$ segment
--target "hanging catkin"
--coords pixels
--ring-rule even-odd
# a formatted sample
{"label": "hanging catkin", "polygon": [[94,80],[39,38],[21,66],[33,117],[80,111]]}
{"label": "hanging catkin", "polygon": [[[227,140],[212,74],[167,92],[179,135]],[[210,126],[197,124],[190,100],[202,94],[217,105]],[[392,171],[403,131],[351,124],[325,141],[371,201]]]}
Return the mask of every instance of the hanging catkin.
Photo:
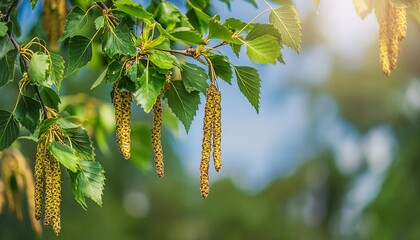
{"label": "hanging catkin", "polygon": [[36,153],[35,165],[34,170],[35,168],[34,178],[35,176],[35,189],[34,193],[35,197],[35,217],[38,221],[39,220],[41,219],[42,211],[42,197],[43,193],[44,175],[44,163],[46,156],[46,150],[47,140],[46,135],[42,136],[38,141]]}
{"label": "hanging catkin", "polygon": [[221,150],[221,94],[219,90],[214,87],[214,100],[212,123],[212,129],[213,156],[214,164],[216,171],[220,171],[221,167],[222,167]]}
{"label": "hanging catkin", "polygon": [[211,147],[212,122],[214,110],[214,98],[216,87],[211,84],[208,88],[206,98],[206,102],[204,114],[203,132],[202,149],[202,156],[200,164],[200,185],[201,195],[204,199],[208,196],[210,188],[209,187],[209,167]]}
{"label": "hanging catkin", "polygon": [[388,40],[389,60],[390,70],[392,71],[396,66],[398,59],[399,49],[399,45],[400,39],[398,27],[398,17],[399,11],[394,7],[390,5],[389,4],[388,11]]}
{"label": "hanging catkin", "polygon": [[161,138],[162,116],[162,112],[161,95],[159,95],[153,107],[153,119],[152,136],[151,134],[153,148],[154,152],[154,158],[155,168],[156,172],[159,177],[163,177],[164,175],[164,164],[162,147],[161,142]]}
{"label": "hanging catkin", "polygon": [[132,97],[130,92],[120,92],[118,87],[119,81],[116,81],[113,86],[113,102],[115,109],[116,131],[116,135],[118,148],[121,153],[125,159],[130,159],[130,148],[131,142],[130,138],[131,130],[130,126],[131,108],[131,101]]}
{"label": "hanging catkin", "polygon": [[385,10],[382,15],[380,20],[379,35],[379,49],[380,61],[384,74],[389,76],[391,72],[389,59],[388,52],[388,34],[389,36],[388,29],[388,23],[387,25],[388,19],[388,12],[389,11]]}

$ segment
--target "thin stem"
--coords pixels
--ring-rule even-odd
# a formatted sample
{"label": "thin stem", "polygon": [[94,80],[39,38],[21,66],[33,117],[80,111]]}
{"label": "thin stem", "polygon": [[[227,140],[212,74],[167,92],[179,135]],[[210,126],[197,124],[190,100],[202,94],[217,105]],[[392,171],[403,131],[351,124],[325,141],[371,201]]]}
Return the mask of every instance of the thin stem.
{"label": "thin stem", "polygon": [[174,50],[170,49],[168,50],[156,48],[154,48],[155,50],[167,52],[171,53],[180,54],[186,56],[195,58],[194,57],[194,56],[193,52],[192,52],[185,50]]}
{"label": "thin stem", "polygon": [[[116,27],[118,24],[118,23],[115,17],[112,13],[109,13],[109,18]],[[96,4],[100,6],[103,9],[107,11],[109,10],[108,6],[102,2],[96,2]]]}

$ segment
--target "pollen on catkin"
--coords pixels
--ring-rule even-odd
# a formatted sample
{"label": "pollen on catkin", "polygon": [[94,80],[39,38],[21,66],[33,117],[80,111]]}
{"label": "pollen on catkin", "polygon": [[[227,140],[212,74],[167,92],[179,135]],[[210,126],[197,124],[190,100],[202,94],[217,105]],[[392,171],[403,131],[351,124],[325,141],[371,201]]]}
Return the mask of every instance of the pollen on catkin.
{"label": "pollen on catkin", "polygon": [[401,41],[406,37],[407,33],[407,16],[406,9],[404,8],[396,8],[397,21],[397,25],[398,39]]}
{"label": "pollen on catkin", "polygon": [[221,167],[222,167],[221,150],[221,94],[219,90],[214,87],[215,88],[214,93],[214,99],[212,125],[212,129],[213,157],[215,169],[216,171],[220,171]]}
{"label": "pollen on catkin", "polygon": [[380,20],[379,35],[379,51],[380,61],[384,74],[389,76],[391,72],[389,59],[388,52],[388,35],[389,37],[388,28],[388,23],[387,25],[388,19],[388,14],[386,10],[382,15]]}
{"label": "pollen on catkin", "polygon": [[163,177],[164,175],[164,164],[162,147],[161,142],[161,138],[162,116],[162,110],[161,95],[159,95],[153,107],[153,124],[151,137],[154,153],[154,158],[155,168],[156,172],[159,177]]}
{"label": "pollen on catkin", "polygon": [[208,196],[210,188],[209,183],[209,167],[211,148],[212,121],[214,109],[214,95],[216,89],[214,85],[210,85],[208,88],[206,98],[206,102],[204,114],[203,132],[202,149],[202,156],[200,164],[200,184],[201,195],[204,199]]}
{"label": "pollen on catkin", "polygon": [[40,220],[41,219],[42,211],[42,204],[44,177],[44,163],[46,156],[46,151],[47,139],[45,135],[44,136],[40,138],[37,145],[36,154],[35,165],[34,169],[35,171],[34,175],[35,179],[35,188],[34,192],[35,200],[35,216],[36,220]]}
{"label": "pollen on catkin", "polygon": [[125,159],[130,159],[130,148],[131,142],[130,138],[131,130],[130,126],[131,110],[131,103],[132,97],[130,92],[120,92],[118,87],[119,81],[113,84],[113,102],[115,109],[116,131],[116,135],[118,148],[121,153]]}
{"label": "pollen on catkin", "polygon": [[388,41],[389,66],[390,70],[396,69],[395,68],[397,64],[399,51],[399,45],[400,39],[398,25],[398,15],[399,13],[398,8],[394,7],[390,5],[388,8]]}

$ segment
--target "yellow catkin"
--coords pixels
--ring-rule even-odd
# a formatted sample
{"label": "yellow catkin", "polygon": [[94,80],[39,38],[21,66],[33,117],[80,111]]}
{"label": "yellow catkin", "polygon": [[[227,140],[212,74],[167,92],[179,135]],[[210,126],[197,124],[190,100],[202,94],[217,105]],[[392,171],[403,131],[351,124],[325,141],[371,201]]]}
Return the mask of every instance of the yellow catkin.
{"label": "yellow catkin", "polygon": [[36,152],[35,167],[34,166],[35,188],[34,192],[35,204],[35,216],[36,220],[40,220],[42,215],[42,198],[43,194],[44,174],[44,163],[46,156],[46,140],[47,140],[46,136],[44,136],[39,139]]}
{"label": "yellow catkin", "polygon": [[214,104],[213,108],[214,108],[212,123],[213,156],[215,170],[219,172],[222,166],[221,151],[221,94],[219,90],[215,88],[214,93]]}
{"label": "yellow catkin", "polygon": [[66,0],[44,0],[44,6],[43,10],[42,17],[43,22],[45,31],[47,36],[49,47],[53,49],[58,49],[58,41],[59,37],[63,32],[67,14]]}
{"label": "yellow catkin", "polygon": [[388,15],[386,10],[382,15],[381,17],[379,31],[379,53],[380,61],[384,74],[389,76],[391,72],[389,59],[388,52],[388,38],[387,15]]}
{"label": "yellow catkin", "polygon": [[396,8],[397,16],[397,26],[398,38],[400,41],[402,40],[406,37],[407,33],[407,16],[406,9],[404,8]]}
{"label": "yellow catkin", "polygon": [[203,132],[202,149],[202,156],[200,164],[200,186],[201,195],[204,199],[208,196],[210,188],[209,183],[209,167],[211,147],[212,120],[214,109],[214,95],[215,87],[214,85],[210,85],[207,91],[206,102],[204,114]]}
{"label": "yellow catkin", "polygon": [[130,159],[130,148],[131,142],[130,138],[131,130],[130,126],[131,108],[131,101],[132,97],[130,92],[120,92],[118,86],[119,82],[115,82],[113,88],[113,102],[115,109],[116,131],[117,142],[118,148],[121,153],[125,159]]}
{"label": "yellow catkin", "polygon": [[398,30],[398,16],[399,12],[397,8],[390,5],[389,4],[388,11],[388,17],[387,21],[388,27],[388,49],[389,63],[389,67],[391,71],[396,68],[397,62],[398,61],[399,47],[400,38]]}
{"label": "yellow catkin", "polygon": [[45,204],[44,225],[48,226],[52,225],[54,232],[58,235],[61,229],[60,220],[61,188],[61,172],[59,163],[52,155],[48,154],[46,158],[45,165]]}
{"label": "yellow catkin", "polygon": [[1,178],[0,181],[0,214],[2,214],[3,206],[5,202],[5,199],[3,194],[4,192],[4,184]]}
{"label": "yellow catkin", "polygon": [[159,95],[154,106],[153,107],[153,124],[151,138],[152,138],[152,142],[154,153],[154,158],[155,168],[156,172],[159,177],[163,177],[164,175],[164,164],[162,147],[161,142],[161,138],[162,116],[162,112],[161,95]]}

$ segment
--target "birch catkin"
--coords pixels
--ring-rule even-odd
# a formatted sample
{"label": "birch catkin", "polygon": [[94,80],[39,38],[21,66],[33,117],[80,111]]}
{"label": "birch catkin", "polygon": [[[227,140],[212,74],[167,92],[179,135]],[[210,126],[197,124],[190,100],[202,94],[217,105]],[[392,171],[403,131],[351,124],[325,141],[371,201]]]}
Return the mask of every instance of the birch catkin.
{"label": "birch catkin", "polygon": [[204,115],[203,131],[202,150],[202,156],[200,164],[200,184],[201,195],[204,199],[208,196],[210,188],[209,185],[209,167],[211,148],[212,121],[214,110],[214,95],[216,89],[214,85],[210,85],[207,90],[205,110]]}
{"label": "birch catkin", "polygon": [[219,90],[214,87],[215,88],[214,93],[214,101],[212,123],[212,130],[213,156],[214,164],[216,171],[220,171],[221,167],[222,167],[221,150],[221,94]]}
{"label": "birch catkin", "polygon": [[46,150],[47,139],[45,134],[44,136],[39,139],[38,142],[36,153],[35,165],[34,169],[35,171],[34,175],[35,179],[35,188],[34,192],[35,198],[35,217],[38,221],[39,220],[41,219],[42,211],[42,198],[43,194],[44,174],[44,162],[46,155]]}
{"label": "birch catkin", "polygon": [[153,119],[152,136],[151,134],[153,148],[154,152],[154,158],[155,168],[156,172],[159,177],[163,177],[164,175],[164,164],[162,147],[161,142],[161,138],[162,116],[162,112],[161,95],[159,95],[153,107]]}
{"label": "birch catkin", "polygon": [[131,142],[130,138],[131,130],[130,126],[131,108],[131,101],[132,97],[130,92],[120,92],[118,86],[118,80],[113,86],[113,102],[115,109],[116,131],[116,135],[118,148],[121,153],[125,159],[130,159],[130,148]]}
{"label": "birch catkin", "polygon": [[382,15],[381,17],[379,31],[379,49],[380,61],[384,74],[389,76],[391,72],[388,53],[388,28],[387,24],[388,20],[388,13],[386,10]]}
{"label": "birch catkin", "polygon": [[398,60],[399,48],[400,39],[399,32],[398,16],[399,12],[398,9],[392,6],[388,6],[388,33],[389,31],[388,37],[389,63],[390,67],[389,65],[390,70],[396,69],[395,68]]}

